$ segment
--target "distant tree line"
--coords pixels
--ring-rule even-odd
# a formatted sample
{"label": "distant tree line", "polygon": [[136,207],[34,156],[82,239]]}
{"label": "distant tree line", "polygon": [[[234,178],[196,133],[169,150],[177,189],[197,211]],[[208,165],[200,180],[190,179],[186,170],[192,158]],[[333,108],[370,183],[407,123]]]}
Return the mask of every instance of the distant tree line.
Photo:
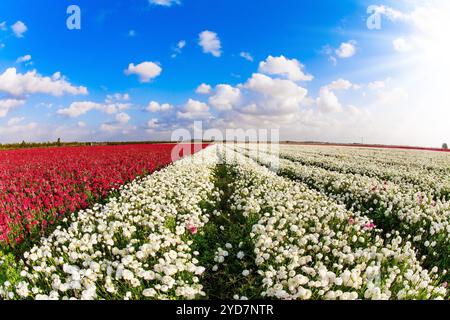
{"label": "distant tree line", "polygon": [[0,144],[0,150],[26,149],[31,148],[37,148],[60,147],[66,147],[89,146],[98,146],[119,145],[142,144],[152,144],[171,143],[175,143],[170,141],[138,141],[116,142],[112,141],[102,142],[62,142],[60,138],[58,138],[57,141],[39,142],[27,142],[23,141],[20,143],[16,143]]}

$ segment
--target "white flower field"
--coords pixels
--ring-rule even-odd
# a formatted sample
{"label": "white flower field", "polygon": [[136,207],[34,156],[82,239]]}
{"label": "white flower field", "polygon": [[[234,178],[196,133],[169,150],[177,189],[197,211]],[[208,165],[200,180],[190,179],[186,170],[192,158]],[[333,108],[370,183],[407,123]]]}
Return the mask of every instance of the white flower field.
{"label": "white flower field", "polygon": [[105,203],[74,213],[36,243],[18,259],[7,254],[0,255],[0,298],[5,299],[105,299],[109,300],[172,299],[188,300],[205,299],[357,300],[449,299],[448,280],[450,245],[450,153],[407,150],[320,146],[282,146],[276,150],[254,144],[230,145],[210,146],[161,170],[122,186]]}

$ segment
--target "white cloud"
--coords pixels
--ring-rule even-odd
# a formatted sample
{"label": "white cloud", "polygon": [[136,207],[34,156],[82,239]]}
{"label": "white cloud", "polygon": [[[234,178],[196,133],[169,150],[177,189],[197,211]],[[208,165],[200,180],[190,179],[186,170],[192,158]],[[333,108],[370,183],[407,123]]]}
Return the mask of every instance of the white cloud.
{"label": "white cloud", "polygon": [[352,88],[357,88],[359,87],[353,84],[349,81],[344,79],[339,79],[337,80],[332,82],[331,84],[327,85],[327,88],[330,90],[348,90]]}
{"label": "white cloud", "polygon": [[120,101],[125,102],[130,100],[130,95],[127,93],[123,94],[119,93],[114,93],[116,94],[108,95],[107,94],[105,101],[107,104],[111,104],[115,101],[122,102]]}
{"label": "white cloud", "polygon": [[88,125],[85,123],[86,122],[80,121],[77,123],[78,127],[83,128],[84,128]]}
{"label": "white cloud", "polygon": [[182,40],[178,42],[177,47],[177,48],[181,50],[182,49],[186,46],[186,41],[184,40]]}
{"label": "white cloud", "polygon": [[344,59],[345,58],[349,58],[355,55],[357,50],[356,47],[356,41],[350,40],[352,41],[341,43],[341,44],[339,48],[335,50],[336,55],[340,58]]}
{"label": "white cloud", "polygon": [[24,33],[27,32],[28,29],[26,25],[21,21],[17,21],[16,23],[11,26],[12,29],[14,33],[17,38],[22,38]]}
{"label": "white cloud", "polygon": [[259,105],[271,106],[269,109],[274,112],[285,110],[291,111],[295,109],[296,111],[300,105],[301,101],[303,101],[307,94],[307,90],[290,80],[280,79],[274,79],[266,75],[255,73],[242,87],[251,91],[250,97],[252,101],[257,101]]}
{"label": "white cloud", "polygon": [[35,132],[36,128],[38,127],[37,123],[34,122],[26,124],[22,124],[22,121],[18,119],[14,119],[11,123],[9,123],[5,126],[0,126],[0,135],[4,136],[7,135],[13,135],[15,139],[19,138],[19,142],[21,137],[23,137],[31,132]]}
{"label": "white cloud", "polygon": [[17,59],[16,62],[17,63],[27,62],[31,61],[32,58],[31,55],[27,54],[27,55],[22,56]]}
{"label": "white cloud", "polygon": [[186,41],[184,40],[180,40],[177,44],[173,49],[174,53],[170,56],[173,58],[175,58],[180,54],[181,54],[183,49],[186,45]]}
{"label": "white cloud", "polygon": [[0,25],[0,30],[2,31],[6,31],[7,29],[5,20],[4,22],[1,22]]}
{"label": "white cloud", "polygon": [[371,82],[368,84],[368,88],[371,90],[378,90],[384,88],[385,88],[386,84],[384,81],[373,81],[375,82]]}
{"label": "white cloud", "polygon": [[155,118],[154,118],[150,120],[149,120],[147,124],[148,130],[149,128],[148,132],[150,133],[154,131],[155,129],[159,128],[160,124],[159,125],[159,120]]}
{"label": "white cloud", "polygon": [[211,93],[212,89],[212,87],[210,85],[203,83],[196,89],[196,93],[198,94],[202,94],[207,95]]}
{"label": "white cloud", "polygon": [[409,18],[410,17],[406,14],[400,11],[384,5],[379,5],[381,6],[375,6],[375,13],[377,13],[386,16],[389,20],[393,21],[398,20],[408,20]]}
{"label": "white cloud", "polygon": [[209,112],[209,106],[205,103],[196,100],[190,99],[187,102],[184,106],[182,111],[177,112],[177,118],[182,119],[188,120],[201,119],[207,119],[211,116]]}
{"label": "white cloud", "polygon": [[17,72],[16,68],[9,68],[2,74],[0,74],[0,92],[4,92],[13,96],[20,96],[30,94],[35,94],[39,93],[48,94],[55,96],[61,96],[65,94],[80,95],[85,95],[89,93],[86,87],[76,87],[69,83],[65,78],[61,77],[60,73],[56,73],[51,77],[45,77],[38,74],[36,70],[30,71],[24,74],[18,73]]}
{"label": "white cloud", "polygon": [[212,54],[215,57],[220,57],[222,53],[221,50],[221,42],[219,38],[218,37],[217,33],[206,30],[202,32],[201,32],[199,36],[199,45],[203,48],[203,52]]}
{"label": "white cloud", "polygon": [[127,70],[125,70],[125,74],[129,76],[130,75],[135,74],[139,76],[140,82],[144,83],[148,83],[149,82],[160,75],[162,71],[162,68],[157,64],[153,62],[143,62],[135,66],[132,62],[129,66]]}
{"label": "white cloud", "polygon": [[98,103],[87,101],[83,101],[85,102],[75,102],[70,105],[69,108],[61,109],[60,109],[56,112],[61,115],[65,115],[71,117],[77,117],[87,113],[92,110],[95,109],[99,109],[103,106],[102,105]]}
{"label": "white cloud", "polygon": [[11,109],[22,106],[24,105],[26,101],[21,99],[0,99],[0,117],[5,117]]}
{"label": "white cloud", "polygon": [[120,111],[127,110],[130,106],[130,104],[121,103],[117,103],[105,104],[88,101],[82,101],[80,102],[74,102],[67,108],[60,109],[56,112],[58,114],[74,118],[85,114],[92,110],[98,110],[105,113],[110,114],[114,114]]}
{"label": "white cloud", "polygon": [[247,60],[248,61],[253,62],[253,60],[254,60],[252,55],[250,53],[246,52],[241,52],[240,54],[240,58],[241,57]]}
{"label": "white cloud", "polygon": [[237,103],[241,97],[241,93],[239,88],[235,88],[227,84],[221,84],[215,87],[215,91],[216,91],[214,96],[210,97],[209,104],[219,111],[224,111],[233,109],[233,105]]}
{"label": "white cloud", "polygon": [[108,132],[112,132],[117,130],[121,128],[118,125],[109,123],[103,123],[102,125],[101,123],[100,130],[103,131]]}
{"label": "white cloud", "polygon": [[173,106],[170,104],[164,103],[166,104],[161,104],[155,101],[151,101],[147,107],[146,110],[149,112],[155,113],[158,112],[165,112],[169,111],[173,109]]}
{"label": "white cloud", "polygon": [[116,115],[116,121],[120,124],[125,124],[129,122],[131,118],[127,113],[122,112]]}
{"label": "white cloud", "polygon": [[317,102],[318,110],[321,112],[325,113],[338,112],[342,111],[342,106],[337,97],[333,92],[326,87],[324,87],[320,89],[319,97],[317,98]]}
{"label": "white cloud", "polygon": [[178,5],[182,2],[179,0],[149,0],[149,3],[153,5],[155,5],[169,7],[173,5]]}
{"label": "white cloud", "polygon": [[393,41],[393,46],[396,52],[408,52],[412,50],[412,46],[405,38],[401,37],[394,40]]}
{"label": "white cloud", "polygon": [[290,80],[295,81],[310,81],[314,78],[312,75],[306,74],[303,71],[304,66],[296,59],[288,59],[283,56],[276,57],[270,56],[266,60],[261,62],[259,66],[259,72],[270,75],[279,75],[285,77]]}

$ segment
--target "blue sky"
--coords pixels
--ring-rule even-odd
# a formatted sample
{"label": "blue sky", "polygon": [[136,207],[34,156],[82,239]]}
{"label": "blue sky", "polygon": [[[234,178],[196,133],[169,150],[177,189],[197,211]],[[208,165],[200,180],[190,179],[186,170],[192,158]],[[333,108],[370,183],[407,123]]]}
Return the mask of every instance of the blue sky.
{"label": "blue sky", "polygon": [[[144,140],[168,138],[176,128],[191,127],[194,120],[202,120],[208,128],[280,128],[281,136],[286,139],[355,142],[364,138],[366,142],[435,145],[450,139],[447,127],[431,120],[424,125],[420,112],[431,113],[424,101],[429,97],[413,98],[419,83],[410,84],[407,79],[415,78],[417,64],[431,57],[422,53],[425,35],[414,13],[428,7],[425,1],[342,1],[204,0],[52,1],[5,0],[0,3],[0,142],[23,140],[43,141],[60,137],[64,140]],[[70,30],[66,27],[67,7],[75,3],[81,10],[81,30]],[[366,25],[368,5],[376,4],[383,22],[381,30],[369,30]],[[433,111],[439,119],[449,115],[447,108],[437,107]],[[201,83],[209,85],[211,89],[203,94],[195,93]],[[445,2],[437,0],[432,4],[446,10]],[[12,85],[23,86],[21,92],[13,92]],[[422,39],[414,39],[419,33],[423,33]],[[411,106],[411,100],[423,103]],[[143,78],[142,71],[151,73]]]}

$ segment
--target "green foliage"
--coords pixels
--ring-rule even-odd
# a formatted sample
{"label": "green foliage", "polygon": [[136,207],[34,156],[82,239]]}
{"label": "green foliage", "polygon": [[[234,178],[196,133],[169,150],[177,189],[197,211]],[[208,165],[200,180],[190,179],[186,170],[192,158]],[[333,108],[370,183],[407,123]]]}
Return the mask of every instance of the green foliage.
{"label": "green foliage", "polygon": [[4,284],[6,280],[7,281],[12,285],[14,285],[21,281],[21,278],[15,257],[11,254],[5,254],[1,252],[0,253],[0,284]]}
{"label": "green foliage", "polygon": [[[206,208],[211,217],[209,222],[194,238],[193,250],[199,252],[198,260],[206,269],[202,281],[207,299],[233,299],[235,295],[240,297],[244,296],[250,299],[260,298],[262,289],[261,277],[256,273],[257,267],[255,263],[254,245],[250,236],[252,227],[257,221],[257,217],[244,217],[240,211],[230,209],[230,198],[234,192],[233,183],[235,179],[232,168],[225,165],[217,165],[215,172],[215,187],[217,191],[222,192],[221,201],[217,203],[215,208]],[[218,248],[226,249],[229,254],[223,263],[216,263],[214,259]],[[237,259],[238,252],[242,252],[246,255],[241,259]],[[251,275],[245,276],[241,273],[245,270],[249,270]],[[226,244],[231,244],[233,248],[226,248]],[[218,270],[214,271],[214,266],[218,266]],[[220,213],[216,216],[213,211]]]}

